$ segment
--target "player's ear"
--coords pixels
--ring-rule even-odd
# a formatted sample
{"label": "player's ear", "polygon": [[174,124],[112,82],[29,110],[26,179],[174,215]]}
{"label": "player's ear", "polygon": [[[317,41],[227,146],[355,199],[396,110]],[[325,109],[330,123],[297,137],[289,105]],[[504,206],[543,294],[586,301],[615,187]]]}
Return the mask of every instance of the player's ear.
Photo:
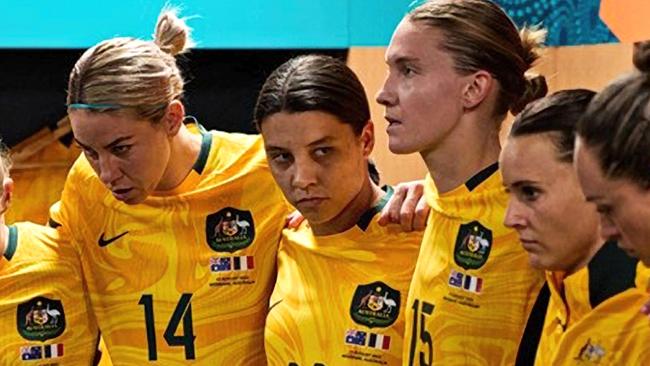
{"label": "player's ear", "polygon": [[6,177],[2,183],[2,193],[0,197],[0,214],[4,214],[10,205],[13,192],[14,188],[14,181],[10,178]]}
{"label": "player's ear", "polygon": [[185,117],[185,113],[183,104],[177,100],[173,100],[168,106],[165,114],[163,117],[163,121],[167,134],[171,137],[175,136],[178,132],[182,124]]}

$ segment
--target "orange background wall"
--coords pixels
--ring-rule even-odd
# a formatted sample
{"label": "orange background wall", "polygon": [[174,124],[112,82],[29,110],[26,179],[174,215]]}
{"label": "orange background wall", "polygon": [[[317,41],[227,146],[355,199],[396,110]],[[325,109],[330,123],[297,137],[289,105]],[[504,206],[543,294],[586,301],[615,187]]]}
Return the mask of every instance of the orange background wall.
{"label": "orange background wall", "polygon": [[[549,48],[534,70],[546,76],[550,92],[570,88],[586,88],[598,91],[614,78],[621,74],[632,70],[632,46],[625,44],[603,44],[601,45],[564,47],[556,48]],[[386,122],[383,118],[383,108],[374,101],[375,95],[382,85],[386,72],[386,68],[383,59],[385,48],[352,48],[349,53],[348,64],[358,75],[363,83],[370,101],[372,117],[375,124],[376,143],[373,155],[382,176],[382,182],[393,184],[402,181],[422,178],[426,173],[426,169],[418,154],[402,156],[394,155],[388,150],[387,137],[385,132]],[[502,137],[506,133],[512,116],[504,126]]]}

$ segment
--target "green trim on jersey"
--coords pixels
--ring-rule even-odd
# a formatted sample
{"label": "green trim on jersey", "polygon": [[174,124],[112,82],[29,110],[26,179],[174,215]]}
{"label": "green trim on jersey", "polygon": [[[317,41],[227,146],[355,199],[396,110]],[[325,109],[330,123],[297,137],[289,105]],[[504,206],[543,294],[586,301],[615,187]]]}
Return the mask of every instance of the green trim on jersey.
{"label": "green trim on jersey", "polygon": [[393,194],[393,189],[390,185],[386,185],[382,188],[386,193],[377,204],[373,207],[367,210],[360,218],[357,224],[364,232],[367,229],[373,217],[383,209]]}
{"label": "green trim on jersey", "polygon": [[200,125],[198,123],[197,125],[202,136],[202,140],[201,147],[198,158],[193,167],[193,168],[199,175],[202,174],[203,170],[204,169],[208,159],[211,147],[212,139],[212,135]]}
{"label": "green trim on jersey", "polygon": [[11,260],[16,251],[17,247],[17,243],[18,235],[17,227],[13,225],[12,225],[8,227],[9,231],[7,246],[7,247],[5,251],[4,256],[7,260]]}

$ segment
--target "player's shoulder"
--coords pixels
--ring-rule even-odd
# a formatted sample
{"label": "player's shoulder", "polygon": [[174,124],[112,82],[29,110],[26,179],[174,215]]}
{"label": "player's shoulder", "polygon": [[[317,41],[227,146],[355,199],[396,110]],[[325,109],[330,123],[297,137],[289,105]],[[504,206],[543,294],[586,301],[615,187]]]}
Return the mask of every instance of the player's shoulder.
{"label": "player's shoulder", "polygon": [[82,152],[75,161],[70,169],[67,179],[69,180],[73,180],[80,183],[85,182],[89,182],[93,180],[99,180],[89,162]]}
{"label": "player's shoulder", "polygon": [[257,161],[258,162],[265,161],[263,142],[260,135],[253,135],[241,133],[237,133],[218,131],[210,131],[213,138],[212,141],[213,146],[212,150],[215,160],[223,164],[228,165],[237,162]]}
{"label": "player's shoulder", "polygon": [[56,229],[50,227],[29,222],[17,222],[9,225],[9,246],[13,251],[13,256],[12,261],[17,262],[55,262],[63,264],[70,261],[77,262],[77,256],[67,236],[63,235]]}
{"label": "player's shoulder", "polygon": [[229,181],[241,181],[242,178],[248,181],[254,181],[258,184],[267,188],[275,187],[267,162],[262,138],[258,135],[251,135],[239,133],[232,133],[217,131],[210,131],[212,138],[212,145],[202,174],[204,181],[213,182],[216,178],[216,181],[221,182],[225,179]]}

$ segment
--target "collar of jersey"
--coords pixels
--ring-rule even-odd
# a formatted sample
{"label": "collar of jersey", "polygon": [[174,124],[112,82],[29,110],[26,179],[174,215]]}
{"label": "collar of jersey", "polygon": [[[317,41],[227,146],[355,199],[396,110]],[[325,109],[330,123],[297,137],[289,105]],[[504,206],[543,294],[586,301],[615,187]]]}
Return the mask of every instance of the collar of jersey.
{"label": "collar of jersey", "polygon": [[484,210],[485,206],[494,200],[507,202],[507,197],[502,181],[502,176],[496,163],[480,171],[472,177],[465,183],[446,193],[439,193],[432,177],[428,173],[425,179],[425,197],[432,210],[436,211],[448,216],[463,218],[479,217],[480,213]]}
{"label": "collar of jersey", "polygon": [[[638,260],[630,258],[619,248],[615,242],[606,242],[595,254],[588,265],[567,276],[565,272],[559,271],[551,272],[547,270],[546,275],[552,300],[556,305],[552,308],[558,313],[550,315],[555,317],[565,326],[570,326],[581,319],[602,303],[635,286],[635,279],[643,277],[646,273],[641,276],[637,275],[636,269]],[[645,292],[645,286],[640,290]]]}
{"label": "collar of jersey", "polygon": [[357,225],[360,229],[364,231],[367,229],[373,218],[378,213],[383,209],[393,194],[393,189],[390,185],[386,185],[381,188],[386,192],[384,195],[375,206],[369,209],[362,215],[357,223]]}
{"label": "collar of jersey", "polygon": [[212,145],[212,134],[194,120],[194,123],[188,125],[188,129],[192,132],[201,134],[202,140],[200,150],[197,158],[190,172],[180,185],[170,190],[153,192],[153,196],[172,196],[181,194],[190,191],[197,186],[201,179],[200,178],[209,156]]}
{"label": "collar of jersey", "polygon": [[[354,243],[358,238],[367,236],[366,231],[372,221],[388,202],[393,193],[393,187],[386,185],[381,188],[387,193],[379,200],[377,204],[365,211],[356,224],[346,231],[329,235],[317,236],[313,234],[307,220],[303,221],[297,230],[291,229],[285,229],[284,235],[288,237],[291,241],[294,235],[307,235],[312,239],[307,242],[318,242],[318,247],[333,240],[334,242],[338,238],[345,238],[344,241],[348,241],[353,244],[354,247],[358,246],[358,243]],[[336,246],[340,246],[339,241]]]}
{"label": "collar of jersey", "polygon": [[11,226],[8,226],[9,231],[8,235],[7,246],[5,250],[4,257],[9,261],[11,260],[15,253],[17,248],[18,242],[18,236],[17,227],[13,225],[9,225]]}

